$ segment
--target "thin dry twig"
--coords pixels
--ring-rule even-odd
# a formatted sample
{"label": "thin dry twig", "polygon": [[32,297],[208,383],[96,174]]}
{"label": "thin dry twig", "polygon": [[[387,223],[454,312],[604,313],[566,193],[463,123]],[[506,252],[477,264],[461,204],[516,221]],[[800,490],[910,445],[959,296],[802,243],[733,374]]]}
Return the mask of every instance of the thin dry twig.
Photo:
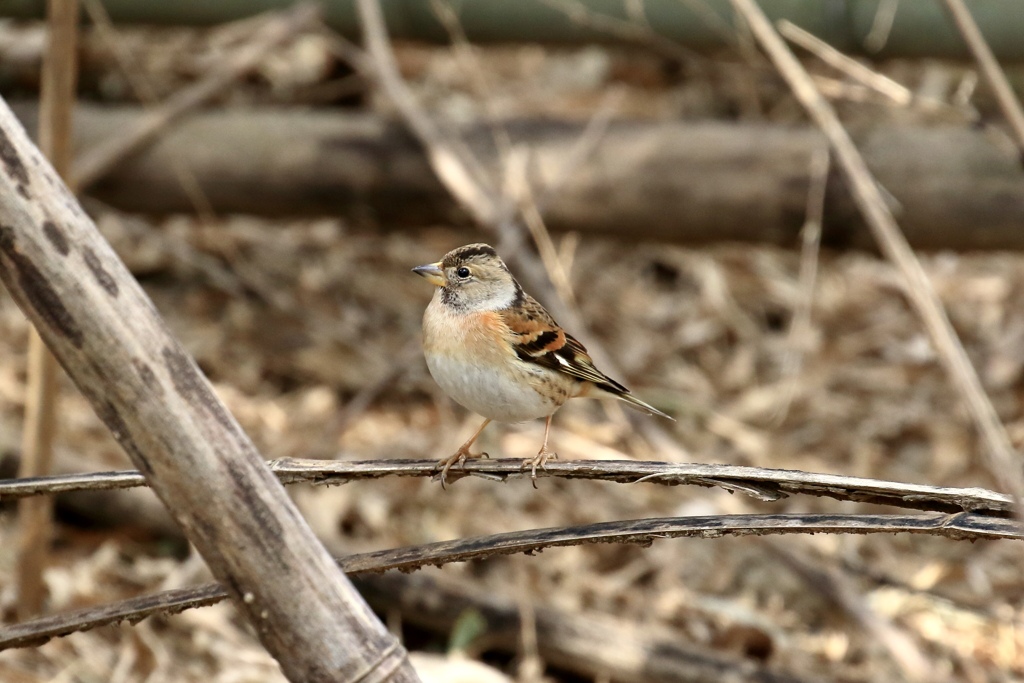
{"label": "thin dry twig", "polygon": [[431,9],[448,33],[454,55],[463,70],[468,76],[484,109],[487,123],[501,160],[506,163],[512,148],[512,142],[507,130],[500,122],[501,115],[494,103],[493,88],[490,80],[481,65],[459,19],[455,8],[450,0],[430,0]]}
{"label": "thin dry twig", "polygon": [[797,389],[797,382],[812,331],[811,321],[815,286],[817,278],[821,237],[830,163],[829,147],[824,146],[813,153],[810,163],[810,177],[804,223],[801,230],[801,252],[799,276],[800,298],[787,335],[787,350],[782,362],[782,376],[788,378],[782,394],[775,419],[778,425],[787,415]]}
{"label": "thin dry twig", "polygon": [[903,278],[905,293],[920,317],[939,356],[962,396],[985,443],[986,464],[993,477],[1010,492],[1018,503],[1024,498],[1024,477],[1017,454],[1001,421],[945,312],[944,308],[921,265],[899,228],[863,158],[832,108],[817,90],[811,78],[783,41],[754,0],[731,0],[735,10],[746,19],[755,35],[806,110],[826,136],[848,181],[856,203],[884,254],[899,270]]}
{"label": "thin dry twig", "polygon": [[[43,62],[39,140],[41,152],[49,158],[57,173],[66,179],[72,157],[72,118],[78,74],[77,56],[79,7],[77,0],[51,0],[48,5],[48,40]],[[57,429],[56,417],[59,394],[57,362],[33,326],[29,338],[28,380],[20,477],[48,475],[52,468],[53,444]],[[17,565],[18,613],[22,619],[37,614],[42,608],[45,590],[42,578],[50,546],[52,501],[42,499],[21,501],[19,508],[18,561]]]}
{"label": "thin dry twig", "polygon": [[782,20],[777,23],[778,31],[787,39],[812,53],[827,64],[840,71],[857,82],[877,92],[901,106],[908,106],[915,100],[912,91],[894,80],[874,71],[860,62],[846,55],[807,31],[787,20]]}
{"label": "thin dry twig", "polygon": [[557,250],[545,224],[532,190],[528,176],[530,159],[528,150],[523,147],[518,147],[511,153],[507,164],[509,193],[516,198],[520,213],[538,250],[541,261],[556,292],[566,306],[573,311],[573,317],[580,321],[579,308],[568,273],[560,261]]}
{"label": "thin dry twig", "polygon": [[502,225],[511,215],[510,207],[504,206],[493,189],[486,186],[480,179],[487,176],[477,165],[473,157],[455,137],[444,134],[438,125],[423,113],[414,96],[403,81],[391,48],[380,6],[376,0],[358,0],[357,6],[365,37],[365,45],[371,59],[368,64],[381,86],[412,130],[425,146],[431,166],[448,189],[480,225],[488,226]]}
{"label": "thin dry twig", "polygon": [[300,3],[285,11],[271,16],[251,41],[236,53],[228,63],[221,66],[202,80],[178,92],[156,109],[145,115],[136,127],[122,135],[83,153],[71,176],[71,187],[84,189],[99,179],[124,159],[149,144],[171,124],[198,106],[221,93],[226,87],[257,66],[268,53],[301,31],[314,25],[320,15],[319,6],[313,3]]}
{"label": "thin dry twig", "polygon": [[953,20],[978,64],[983,76],[995,94],[998,103],[1012,130],[1024,164],[1024,112],[1006,76],[963,0],[945,0],[946,7]]}
{"label": "thin dry twig", "polygon": [[[654,540],[685,537],[719,538],[728,535],[767,535],[821,533],[916,533],[958,539],[1005,539],[1024,540],[1024,527],[1016,521],[963,512],[955,514],[931,513],[912,515],[763,514],[641,519],[598,523],[587,525],[512,532],[346,556],[336,559],[342,570],[350,574],[377,573],[392,569],[404,571],[497,556],[536,552],[548,548],[600,543],[651,544]],[[0,628],[0,649],[35,646],[49,639],[126,620],[133,623],[155,614],[177,613],[186,609],[213,604],[227,598],[227,593],[216,583],[197,587],[158,593]]]}
{"label": "thin dry twig", "polygon": [[[119,69],[140,101],[147,107],[155,108],[158,104],[159,99],[154,88],[137,69],[130,53],[125,47],[124,41],[120,40],[115,27],[106,9],[100,0],[82,0],[86,12],[104,42],[113,55]],[[209,221],[216,215],[208,198],[192,173],[188,169],[177,154],[172,154],[169,158],[172,170],[182,189],[198,215]]]}
{"label": "thin dry twig", "polygon": [[[536,473],[538,477],[605,481],[612,483],[646,483],[668,485],[718,486],[733,491],[740,491],[764,501],[771,501],[798,494],[812,495],[913,509],[948,512],[969,511],[998,516],[1008,516],[1012,500],[1006,495],[980,488],[950,488],[835,475],[717,464],[686,464],[624,460],[560,460],[550,462]],[[436,460],[385,460],[348,462],[335,460],[282,459],[269,463],[283,484],[309,483],[321,485],[336,485],[391,476],[418,477],[436,477]],[[142,475],[136,470],[87,474],[59,475],[30,479],[0,481],[0,500],[69,492],[120,489],[147,485]],[[449,481],[465,476],[476,476],[495,481],[526,477],[521,458],[466,461],[465,466],[449,471]]]}
{"label": "thin dry twig", "polygon": [[876,53],[882,50],[888,41],[899,5],[900,0],[882,0],[877,7],[871,26],[863,41],[864,49],[870,53]]}
{"label": "thin dry twig", "polygon": [[595,11],[579,0],[541,0],[544,5],[565,15],[569,20],[578,25],[610,36],[647,46],[665,57],[689,64],[702,63],[706,59],[695,52],[684,47],[653,30],[649,23],[628,19],[623,19],[607,14]]}

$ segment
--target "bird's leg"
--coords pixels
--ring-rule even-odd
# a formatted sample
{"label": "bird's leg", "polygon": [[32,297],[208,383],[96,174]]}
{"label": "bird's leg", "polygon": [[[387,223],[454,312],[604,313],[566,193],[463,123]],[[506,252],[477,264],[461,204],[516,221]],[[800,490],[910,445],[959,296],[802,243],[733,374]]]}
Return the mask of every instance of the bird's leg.
{"label": "bird's leg", "polygon": [[471,446],[480,435],[485,427],[492,421],[488,417],[478,429],[453,455],[439,461],[438,465],[441,469],[441,478],[442,486],[444,487],[448,471],[456,464],[463,465],[467,459],[485,457],[489,457],[487,453],[473,453],[469,450]]}
{"label": "bird's leg", "polygon": [[548,460],[553,458],[557,458],[557,453],[548,450],[547,445],[553,414],[546,418],[545,428],[543,442],[539,451],[535,457],[526,461],[523,466],[530,466],[532,479],[534,488],[536,488],[537,468],[545,469],[545,465]]}

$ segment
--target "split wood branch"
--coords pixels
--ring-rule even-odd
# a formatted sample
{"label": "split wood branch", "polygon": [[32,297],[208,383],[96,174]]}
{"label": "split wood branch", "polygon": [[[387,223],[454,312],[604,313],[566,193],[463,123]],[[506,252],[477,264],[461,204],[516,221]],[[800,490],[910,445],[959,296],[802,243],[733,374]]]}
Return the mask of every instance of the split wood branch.
{"label": "split wood branch", "polygon": [[[970,511],[997,516],[1009,516],[1012,502],[1010,496],[980,488],[950,488],[827,474],[727,465],[631,461],[559,460],[550,462],[536,474],[538,478],[550,477],[571,480],[591,480],[630,484],[690,485],[721,488],[750,495],[761,501],[779,500],[790,495],[809,495],[910,509],[947,512]],[[437,475],[437,460],[393,460],[357,461],[282,459],[268,464],[284,484],[337,485],[392,476],[415,477],[433,477]],[[0,500],[77,491],[93,491],[129,488],[146,485],[140,472],[120,471],[0,481]],[[521,459],[472,460],[449,472],[448,481],[455,481],[463,476],[476,476],[495,481],[528,477]]]}
{"label": "split wood branch", "polygon": [[61,364],[198,549],[216,577],[229,587],[238,607],[290,681],[417,681],[403,649],[372,613],[324,549],[193,360],[173,338],[148,297],[19,124],[5,102],[0,99],[0,277],[20,308],[27,314]]}
{"label": "split wood branch", "polygon": [[[719,538],[725,536],[837,533],[842,534],[915,533],[961,540],[994,539],[1024,540],[1024,526],[1017,521],[966,512],[952,514],[932,513],[913,515],[777,514],[725,515],[697,517],[656,518],[607,522],[586,525],[511,532],[352,555],[336,560],[342,570],[350,574],[377,573],[393,569],[410,571],[423,567],[522,553],[531,554],[549,548],[601,543],[621,543],[649,545],[656,540],[684,537]],[[154,614],[178,613],[186,609],[213,604],[227,598],[227,593],[215,583],[197,587],[163,592],[92,608],[73,611],[6,627],[0,627],[0,649],[38,645],[51,638],[124,621],[136,622]]]}
{"label": "split wood branch", "polygon": [[983,76],[995,95],[997,101],[1012,130],[1014,139],[1020,151],[1022,163],[1024,163],[1024,112],[1007,78],[970,11],[963,0],[945,0],[946,8],[975,59]]}
{"label": "split wood branch", "polygon": [[[72,157],[72,119],[77,81],[77,56],[79,9],[78,0],[49,0],[47,42],[42,71],[39,142],[42,153],[47,156],[60,176],[66,179]],[[53,443],[57,429],[56,417],[59,392],[57,363],[46,347],[38,332],[33,328],[29,335],[28,375],[21,462],[18,476],[42,476],[50,473],[53,459]],[[19,523],[17,564],[18,614],[23,619],[38,613],[42,609],[45,591],[42,577],[49,551],[52,510],[52,500],[25,500],[17,506]]]}
{"label": "split wood branch", "polygon": [[852,140],[830,105],[818,91],[805,69],[793,55],[754,0],[731,0],[736,12],[744,17],[756,37],[805,109],[826,136],[845,175],[857,205],[873,233],[881,250],[902,275],[905,294],[921,318],[939,357],[964,400],[984,443],[985,462],[993,478],[1010,493],[1019,504],[1024,498],[1024,474],[1019,457],[944,309],[943,305],[921,265],[899,228],[874,178]]}

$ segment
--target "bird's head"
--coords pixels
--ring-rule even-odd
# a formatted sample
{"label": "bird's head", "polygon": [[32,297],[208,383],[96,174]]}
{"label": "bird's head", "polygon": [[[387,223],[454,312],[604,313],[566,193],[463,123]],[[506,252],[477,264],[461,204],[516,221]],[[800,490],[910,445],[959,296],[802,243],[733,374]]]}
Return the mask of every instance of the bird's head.
{"label": "bird's head", "polygon": [[499,310],[512,305],[524,296],[521,288],[493,248],[487,244],[477,243],[464,246],[451,251],[438,262],[415,267],[411,269],[439,288],[442,302],[461,310]]}

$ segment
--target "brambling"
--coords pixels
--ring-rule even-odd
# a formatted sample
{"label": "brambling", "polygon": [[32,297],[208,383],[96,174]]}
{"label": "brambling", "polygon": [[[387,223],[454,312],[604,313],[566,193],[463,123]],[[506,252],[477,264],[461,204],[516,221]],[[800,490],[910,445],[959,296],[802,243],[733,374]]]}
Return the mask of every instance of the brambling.
{"label": "brambling", "polygon": [[486,457],[486,453],[471,453],[470,448],[490,421],[513,423],[546,417],[543,444],[535,457],[525,462],[535,481],[537,467],[543,468],[547,460],[556,456],[547,446],[553,414],[570,398],[581,397],[615,398],[650,414],[673,418],[631,395],[627,388],[598,370],[583,345],[560,327],[542,305],[524,291],[492,247],[478,242],[452,250],[439,261],[411,269],[437,287],[423,318],[423,348],[429,372],[445,393],[464,407],[486,418],[478,430],[451,456],[440,461],[442,485],[450,469],[469,458]]}

